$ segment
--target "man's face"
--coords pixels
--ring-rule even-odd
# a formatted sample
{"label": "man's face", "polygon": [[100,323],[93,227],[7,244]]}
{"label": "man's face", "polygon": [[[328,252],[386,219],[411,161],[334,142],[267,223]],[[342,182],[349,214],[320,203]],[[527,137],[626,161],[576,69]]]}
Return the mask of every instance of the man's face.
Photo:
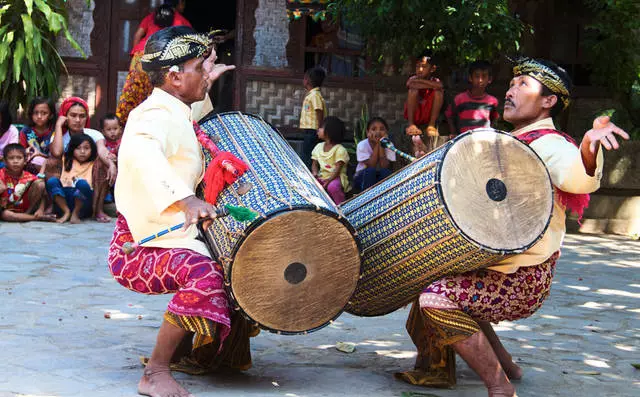
{"label": "man's face", "polygon": [[71,133],[78,133],[83,132],[86,123],[87,117],[87,113],[83,106],[79,105],[73,105],[67,113],[67,125]]}
{"label": "man's face", "polygon": [[510,87],[506,94],[505,99],[503,117],[505,120],[513,124],[517,128],[528,121],[538,119],[544,111],[551,109],[547,104],[549,97],[542,96],[542,84],[532,77],[526,75],[522,75],[513,78],[510,83]]}
{"label": "man's face", "polygon": [[207,91],[207,75],[204,66],[204,57],[198,57],[185,62],[183,66],[183,71],[179,72],[180,76],[180,80],[179,93],[182,99],[185,103],[189,104],[203,100]]}
{"label": "man's face", "polygon": [[4,159],[7,169],[11,172],[15,174],[19,173],[23,171],[26,164],[26,159],[24,155],[21,151],[17,150],[11,150],[7,153],[7,157]]}

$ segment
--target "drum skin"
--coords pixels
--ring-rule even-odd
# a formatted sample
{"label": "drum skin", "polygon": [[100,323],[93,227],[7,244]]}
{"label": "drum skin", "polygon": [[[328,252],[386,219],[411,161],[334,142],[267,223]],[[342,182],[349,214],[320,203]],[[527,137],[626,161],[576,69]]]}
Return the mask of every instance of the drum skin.
{"label": "drum skin", "polygon": [[387,178],[341,206],[346,217],[357,231],[362,251],[363,274],[345,311],[359,316],[375,316],[387,314],[414,300],[425,287],[444,276],[475,270],[494,264],[510,256],[526,251],[540,239],[548,227],[553,207],[553,189],[549,175],[544,164],[532,149],[509,134],[488,128],[483,128],[461,135]]}
{"label": "drum skin", "polygon": [[[257,116],[238,112],[210,115],[200,123],[201,128],[223,150],[232,152],[251,167],[235,184],[221,192],[217,205],[228,204],[250,208],[259,213],[258,218],[250,222],[241,223],[230,217],[216,219],[204,234],[212,254],[224,267],[227,290],[237,309],[263,329],[282,334],[302,334],[322,328],[340,314],[355,288],[361,269],[359,249],[353,229],[295,152],[277,130]],[[240,183],[250,183],[252,187],[247,194],[239,195],[234,188]]]}

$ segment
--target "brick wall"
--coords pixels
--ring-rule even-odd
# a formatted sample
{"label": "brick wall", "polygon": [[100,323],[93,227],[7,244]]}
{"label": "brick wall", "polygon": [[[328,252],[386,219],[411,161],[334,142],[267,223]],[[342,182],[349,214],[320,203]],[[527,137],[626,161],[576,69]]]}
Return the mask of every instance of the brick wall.
{"label": "brick wall", "polygon": [[287,67],[288,64],[286,50],[289,37],[289,24],[286,12],[286,0],[260,0],[258,6],[255,10],[255,18],[256,24],[253,32],[253,36],[255,40],[255,52],[252,63],[253,66],[280,68]]}

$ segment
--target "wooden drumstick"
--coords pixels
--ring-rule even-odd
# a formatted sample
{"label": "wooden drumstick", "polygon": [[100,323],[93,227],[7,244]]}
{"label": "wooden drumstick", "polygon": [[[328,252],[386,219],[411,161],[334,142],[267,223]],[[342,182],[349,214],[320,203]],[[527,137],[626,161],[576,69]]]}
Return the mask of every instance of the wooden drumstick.
{"label": "wooden drumstick", "polygon": [[417,157],[414,157],[406,153],[401,151],[394,146],[393,143],[386,138],[381,138],[380,143],[384,148],[388,148],[394,152],[398,155],[411,162],[415,161]]}
{"label": "wooden drumstick", "polygon": [[[216,214],[216,218],[224,217],[230,215],[239,222],[250,221],[256,218],[259,215],[254,211],[244,207],[226,205],[222,208],[217,208],[215,212]],[[146,243],[183,227],[184,226],[184,222],[160,231],[155,234],[142,239],[137,242],[127,242],[123,244],[121,250],[126,256],[136,251],[138,247]],[[202,222],[210,218],[200,218],[199,222]]]}

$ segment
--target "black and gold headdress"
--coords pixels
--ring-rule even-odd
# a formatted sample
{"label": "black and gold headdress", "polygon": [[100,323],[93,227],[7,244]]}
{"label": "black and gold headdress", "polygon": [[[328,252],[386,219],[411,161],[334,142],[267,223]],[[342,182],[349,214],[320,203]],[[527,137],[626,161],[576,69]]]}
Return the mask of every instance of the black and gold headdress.
{"label": "black and gold headdress", "polygon": [[560,74],[560,68],[550,62],[523,57],[512,60],[516,63],[513,69],[514,76],[527,75],[535,79],[559,97],[563,104],[563,108],[566,109],[570,102],[570,83],[568,78],[563,79]]}
{"label": "black and gold headdress", "polygon": [[[145,52],[141,59],[142,68],[146,71],[156,70],[182,64],[188,60],[202,56],[206,53],[212,43],[208,36],[201,34],[190,28],[184,27],[170,27],[157,32],[149,38],[149,40],[145,46]],[[165,42],[163,46],[158,45],[161,40]],[[161,35],[158,37],[153,37],[157,35]]]}

